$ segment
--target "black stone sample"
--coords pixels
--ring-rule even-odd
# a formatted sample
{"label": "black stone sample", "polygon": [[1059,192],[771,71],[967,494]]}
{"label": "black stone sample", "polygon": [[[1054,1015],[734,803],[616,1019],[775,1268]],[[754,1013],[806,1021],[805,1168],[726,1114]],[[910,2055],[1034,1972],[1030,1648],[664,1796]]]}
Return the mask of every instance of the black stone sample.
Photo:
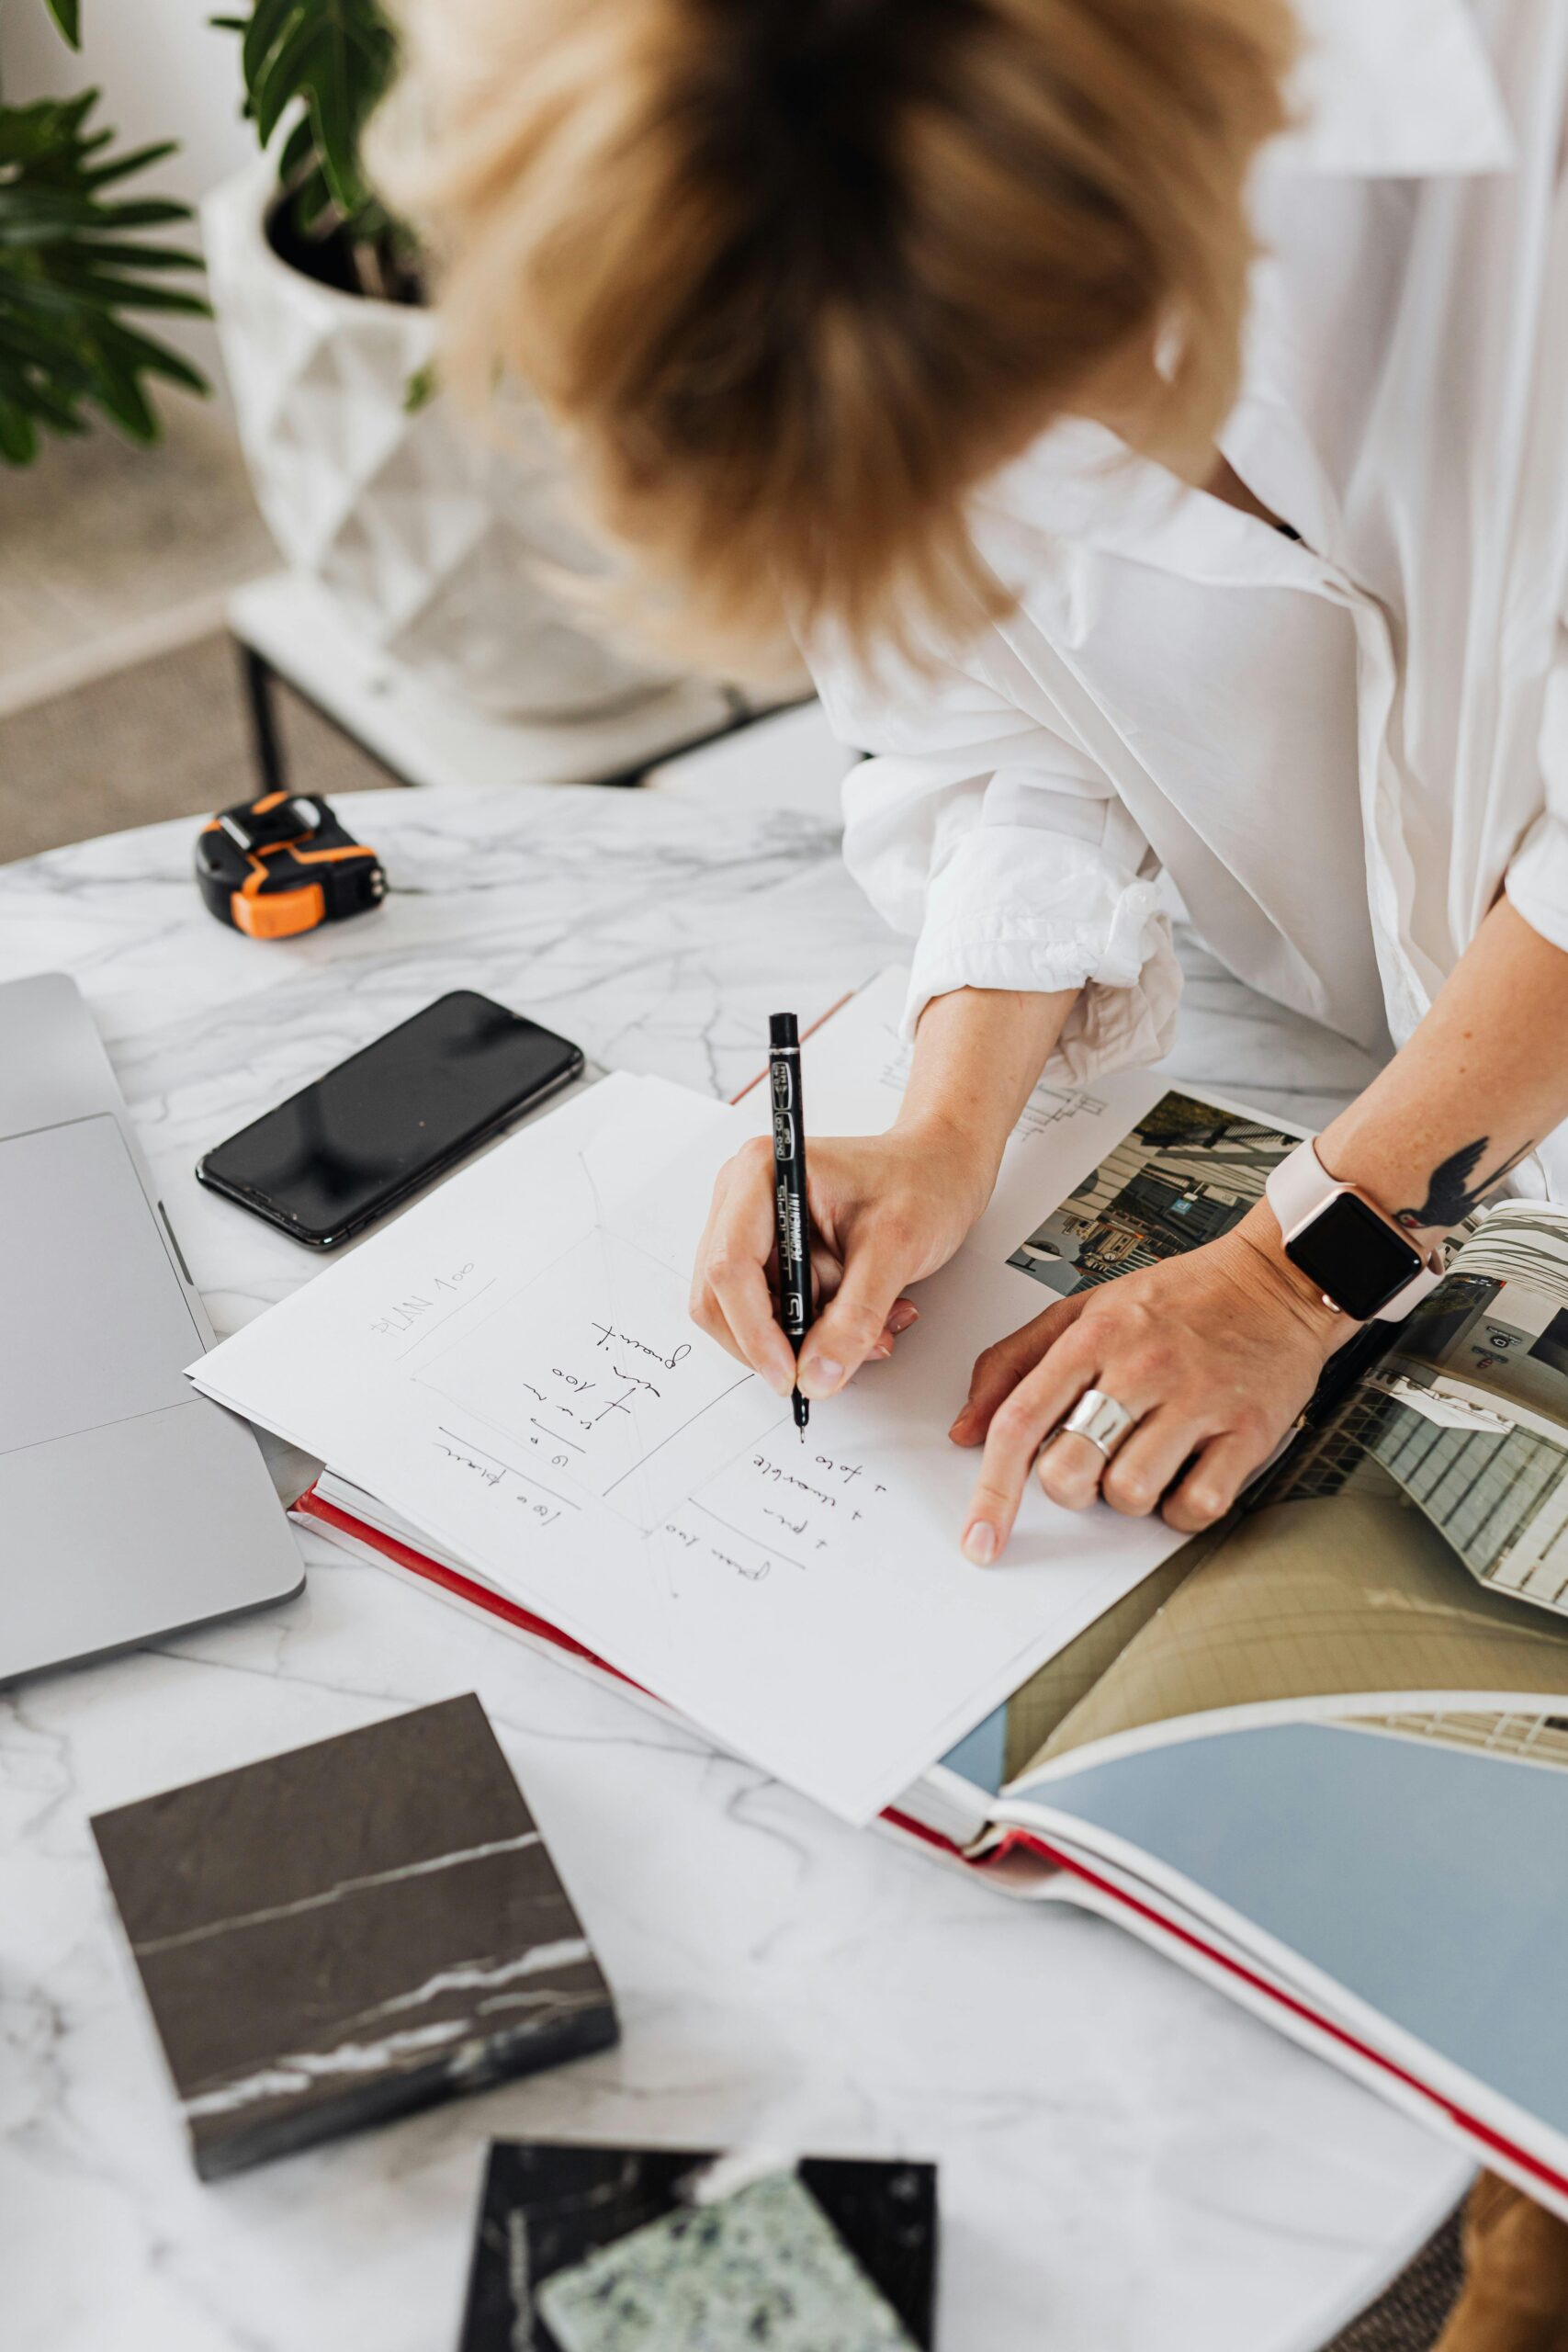
{"label": "black stone sample", "polygon": [[478,1699],[471,1695],[430,1706],[99,1815],[91,1824],[164,2050],[201,2177],[209,2179],[379,2120],[608,2046],[619,2038],[611,1994]]}
{"label": "black stone sample", "polygon": [[[534,2295],[543,2279],[683,2205],[682,2185],[718,2157],[720,2151],[619,2148],[571,2143],[494,2142],[490,2151],[458,2352],[558,2352],[556,2339],[534,2307]],[[937,2253],[936,2168],[929,2163],[807,2157],[795,2169],[859,2266],[888,2301],[917,2345],[932,2346]]]}

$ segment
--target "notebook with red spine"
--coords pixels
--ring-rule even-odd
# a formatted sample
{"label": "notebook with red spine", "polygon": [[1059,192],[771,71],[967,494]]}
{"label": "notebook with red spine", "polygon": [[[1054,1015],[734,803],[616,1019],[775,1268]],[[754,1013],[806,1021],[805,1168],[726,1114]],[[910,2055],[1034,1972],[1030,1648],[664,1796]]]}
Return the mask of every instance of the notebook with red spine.
{"label": "notebook with red spine", "polygon": [[[1568,1213],[1511,1201],[1482,1218],[1417,1314],[1345,1350],[1288,1448],[1222,1527],[1174,1552],[1049,1659],[883,1811],[886,1827],[1013,1894],[1077,1903],[1120,1923],[1568,2214],[1568,2039],[1560,2032],[1554,1992],[1568,1936],[1568,1876],[1546,1862],[1568,1849]],[[1055,1297],[1210,1238],[1243,1215],[1297,1135],[1282,1121],[1141,1071],[1084,1091],[1043,1083],[1021,1119],[975,1242]],[[646,1706],[662,1702],[437,1541],[328,1469],[296,1509],[322,1532]],[[905,1067],[896,980],[885,978],[835,1009],[807,1071],[807,1110],[818,1132],[867,1130],[894,1116]]]}

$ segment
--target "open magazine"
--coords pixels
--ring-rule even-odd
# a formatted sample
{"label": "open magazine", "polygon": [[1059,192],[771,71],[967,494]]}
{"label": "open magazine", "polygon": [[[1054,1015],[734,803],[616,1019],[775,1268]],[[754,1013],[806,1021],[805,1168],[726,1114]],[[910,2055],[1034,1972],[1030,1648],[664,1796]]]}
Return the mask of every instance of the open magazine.
{"label": "open magazine", "polygon": [[[1557,2014],[1568,1901],[1568,1212],[1511,1201],[1483,1216],[1452,1256],[1446,1279],[1404,1326],[1371,1327],[1340,1353],[1292,1442],[1224,1525],[1169,1552],[1069,1639],[885,1810],[886,1824],[1016,1894],[1071,1900],[1111,1917],[1439,2127],[1568,2213],[1568,2043]],[[1137,1075],[1141,1095],[1057,1096],[1025,1120],[982,1233],[987,1257],[1061,1295],[1208,1239],[1244,1215],[1295,1138],[1276,1123]],[[345,1545],[403,1571],[589,1672],[627,1683],[587,1644],[350,1477],[328,1470],[298,1509]],[[866,1007],[840,1031],[844,1082],[864,1113],[869,1047]],[[834,1070],[818,1055],[814,1125],[840,1126]],[[1071,1150],[1076,1181],[1030,1192]],[[898,1055],[875,1079],[897,1102]]]}
{"label": "open magazine", "polygon": [[[1568,1212],[1511,1201],[1483,1214],[1451,1260],[1446,1279],[1404,1325],[1371,1330],[1279,1461],[1223,1527],[1186,1545],[1038,1672],[903,1800],[901,1815],[1023,1892],[1065,1894],[1113,1915],[1467,2139],[1525,2188],[1568,2210],[1568,2049],[1558,2015],[1568,1903]],[[1043,1240],[1082,1230],[1082,1206],[1067,1205]],[[1091,1280],[1106,1216],[1087,1231]]]}

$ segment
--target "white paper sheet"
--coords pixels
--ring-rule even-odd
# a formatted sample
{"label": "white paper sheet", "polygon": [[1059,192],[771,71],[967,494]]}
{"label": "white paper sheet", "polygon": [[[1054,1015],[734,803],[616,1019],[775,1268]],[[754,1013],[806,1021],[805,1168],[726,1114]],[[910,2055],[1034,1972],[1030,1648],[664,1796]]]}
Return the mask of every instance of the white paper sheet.
{"label": "white paper sheet", "polygon": [[749,1130],[744,1117],[652,1082],[620,1080],[525,1132],[193,1367],[198,1386],[319,1456],[456,1556],[736,1749],[853,1820],[868,1818],[1055,1650],[1166,1557],[1178,1540],[1160,1525],[1057,1511],[1032,1487],[1006,1563],[985,1572],[965,1564],[957,1546],[976,1463],[945,1438],[976,1352],[1039,1308],[1037,1284],[970,1251],[920,1289],[921,1319],[888,1363],[867,1367],[846,1395],[816,1408],[804,1442],[787,1407],[688,1321],[690,1254],[715,1168]]}

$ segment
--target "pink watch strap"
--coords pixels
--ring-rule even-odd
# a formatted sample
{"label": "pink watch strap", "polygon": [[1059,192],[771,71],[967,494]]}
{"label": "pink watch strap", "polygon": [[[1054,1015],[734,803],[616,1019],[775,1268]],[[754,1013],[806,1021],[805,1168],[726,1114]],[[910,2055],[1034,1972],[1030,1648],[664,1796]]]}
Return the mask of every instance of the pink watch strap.
{"label": "pink watch strap", "polygon": [[[1266,1182],[1266,1197],[1280,1227],[1282,1238],[1288,1241],[1338,1194],[1360,1189],[1334,1179],[1323,1166],[1313,1140],[1305,1139],[1273,1169]],[[1441,1281],[1445,1269],[1441,1252],[1435,1248],[1427,1253],[1426,1265],[1378,1313],[1374,1320],[1400,1321]],[[1392,1227],[1395,1222],[1373,1202]]]}
{"label": "pink watch strap", "polygon": [[1337,1194],[1340,1185],[1322,1166],[1313,1139],[1303,1140],[1275,1167],[1267,1179],[1266,1196],[1286,1239]]}

